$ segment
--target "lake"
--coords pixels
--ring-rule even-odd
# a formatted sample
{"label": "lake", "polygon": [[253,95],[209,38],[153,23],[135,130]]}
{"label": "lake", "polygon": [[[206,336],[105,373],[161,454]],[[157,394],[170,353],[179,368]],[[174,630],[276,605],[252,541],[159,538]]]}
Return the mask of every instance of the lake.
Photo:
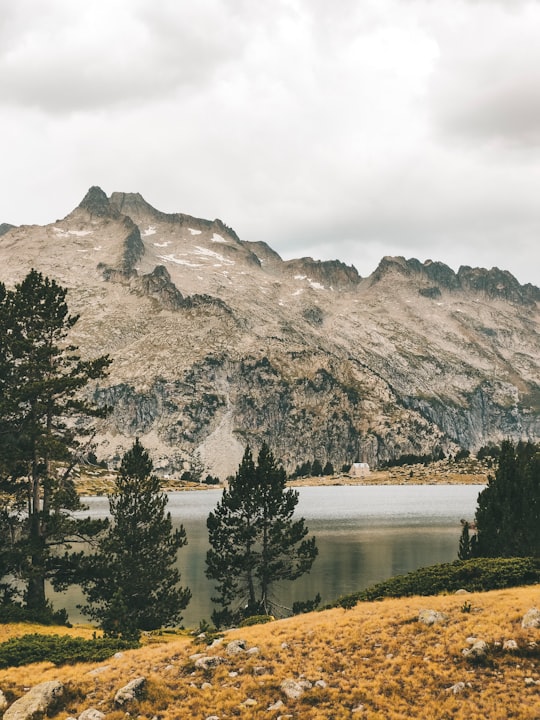
{"label": "lake", "polygon": [[[460,518],[473,519],[481,485],[414,485],[408,486],[341,486],[300,488],[297,515],[305,518],[310,534],[316,535],[319,554],[310,573],[294,582],[276,585],[275,590],[281,604],[289,608],[294,600],[307,600],[320,593],[324,604],[342,595],[358,591],[378,581],[428,565],[456,560],[461,527]],[[184,622],[187,627],[196,626],[202,618],[210,619],[213,607],[210,598],[214,586],[205,576],[205,559],[208,546],[206,519],[221,497],[222,490],[170,492],[168,508],[175,524],[184,524],[188,538],[188,545],[179,551],[179,565],[182,575],[182,583],[191,589],[193,597],[184,614]],[[66,593],[52,597],[55,607],[66,607],[73,623],[83,620],[75,606],[83,600],[78,590],[72,589]],[[83,499],[93,517],[106,516],[109,502],[103,497],[88,497]]]}

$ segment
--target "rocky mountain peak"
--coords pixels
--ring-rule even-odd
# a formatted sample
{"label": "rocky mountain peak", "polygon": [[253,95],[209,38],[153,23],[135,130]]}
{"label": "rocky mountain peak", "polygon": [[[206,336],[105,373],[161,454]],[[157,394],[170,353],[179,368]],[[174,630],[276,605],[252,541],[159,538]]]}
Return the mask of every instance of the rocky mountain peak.
{"label": "rocky mountain peak", "polygon": [[141,217],[155,218],[162,214],[155,208],[151,204],[146,201],[140,193],[135,193],[113,192],[110,197],[109,203],[121,213],[129,216],[136,221]]}
{"label": "rocky mountain peak", "polygon": [[460,266],[458,273],[458,278],[462,287],[471,291],[484,293],[490,297],[499,297],[508,301],[523,304],[531,304],[540,300],[540,290],[534,286],[529,284],[522,286],[519,282],[510,272],[494,267],[489,270],[482,268],[474,268],[467,266]]}
{"label": "rocky mountain peak", "polygon": [[330,287],[336,289],[344,289],[356,287],[359,283],[361,279],[355,267],[349,266],[338,260],[322,261],[314,259],[310,257],[302,257],[304,258],[289,260],[284,263],[285,270],[291,275],[296,276],[303,276],[325,287]]}
{"label": "rocky mountain peak", "polygon": [[106,194],[99,186],[92,186],[88,191],[78,207],[80,209],[86,210],[90,215],[99,218],[114,217],[118,216],[118,211],[112,207]]}
{"label": "rocky mountain peak", "polygon": [[0,236],[4,235],[6,233],[10,230],[14,228],[15,226],[8,223],[1,223],[0,226]]}

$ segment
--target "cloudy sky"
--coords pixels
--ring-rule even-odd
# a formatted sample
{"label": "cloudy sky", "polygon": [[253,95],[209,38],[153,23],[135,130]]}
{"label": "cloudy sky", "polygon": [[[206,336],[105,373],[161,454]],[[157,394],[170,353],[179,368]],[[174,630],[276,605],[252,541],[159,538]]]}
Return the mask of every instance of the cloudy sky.
{"label": "cloudy sky", "polygon": [[461,264],[509,269],[522,282],[540,283],[540,0],[139,0],[0,0],[0,222],[46,224],[75,208],[91,185],[99,185],[106,191],[138,191],[159,210],[223,219],[245,240],[265,240],[285,258],[309,255],[318,259],[338,258],[355,265],[362,276],[370,273],[385,254],[445,261],[456,270]]}

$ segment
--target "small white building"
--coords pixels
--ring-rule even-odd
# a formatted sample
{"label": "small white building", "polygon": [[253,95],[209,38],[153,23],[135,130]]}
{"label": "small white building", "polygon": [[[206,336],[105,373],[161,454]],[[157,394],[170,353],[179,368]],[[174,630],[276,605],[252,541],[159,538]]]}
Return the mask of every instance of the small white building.
{"label": "small white building", "polygon": [[348,474],[352,477],[358,477],[362,478],[368,476],[370,473],[370,468],[368,463],[363,463],[357,462],[352,464]]}

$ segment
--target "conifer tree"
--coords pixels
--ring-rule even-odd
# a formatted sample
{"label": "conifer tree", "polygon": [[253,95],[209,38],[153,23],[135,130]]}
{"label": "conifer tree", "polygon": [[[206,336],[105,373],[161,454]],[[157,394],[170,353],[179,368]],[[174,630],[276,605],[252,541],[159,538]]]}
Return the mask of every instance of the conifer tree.
{"label": "conifer tree", "polygon": [[246,449],[238,470],[214,511],[210,513],[207,522],[210,546],[207,556],[207,576],[217,582],[217,596],[212,600],[221,606],[222,610],[213,614],[216,624],[230,623],[249,615],[276,612],[278,604],[271,591],[274,584],[284,580],[294,580],[310,570],[318,552],[314,538],[307,539],[308,530],[303,519],[292,519],[298,500],[298,492],[286,488],[286,473],[277,464],[267,445],[263,444],[255,465],[250,449]]}
{"label": "conifer tree", "polygon": [[466,560],[471,558],[472,554],[471,539],[469,530],[470,526],[468,522],[464,521],[463,524],[462,532],[460,537],[458,553],[458,560]]}
{"label": "conifer tree", "polygon": [[57,554],[60,549],[69,550],[73,541],[92,536],[102,528],[103,522],[77,519],[67,512],[81,508],[70,474],[77,456],[82,431],[78,425],[82,419],[103,414],[93,403],[84,400],[81,393],[89,381],[103,376],[110,362],[106,355],[91,361],[80,359],[76,348],[68,343],[68,334],[79,318],[69,314],[66,298],[67,290],[35,270],[31,270],[25,278],[10,291],[0,284],[0,481],[4,535],[4,552],[10,573],[22,582],[27,606],[38,611],[46,608],[45,582],[48,577],[53,583],[62,566]]}
{"label": "conifer tree", "polygon": [[506,556],[540,556],[540,448],[536,444],[519,442],[516,447],[511,441],[503,441],[495,475],[489,478],[487,487],[479,494],[476,515],[477,538],[472,551],[475,556],[487,557]]}
{"label": "conifer tree", "polygon": [[137,439],[133,446],[123,457],[113,493],[108,498],[112,523],[106,534],[100,539],[97,553],[82,560],[85,578],[81,581],[88,604],[81,609],[92,618],[98,620],[103,630],[110,636],[136,637],[141,630],[151,630],[180,623],[182,613],[191,598],[190,589],[179,587],[180,573],[175,566],[178,550],[188,542],[183,526],[173,531],[170,513],[164,512],[168,501],[166,494],[161,492],[159,480],[153,473],[152,460]]}

